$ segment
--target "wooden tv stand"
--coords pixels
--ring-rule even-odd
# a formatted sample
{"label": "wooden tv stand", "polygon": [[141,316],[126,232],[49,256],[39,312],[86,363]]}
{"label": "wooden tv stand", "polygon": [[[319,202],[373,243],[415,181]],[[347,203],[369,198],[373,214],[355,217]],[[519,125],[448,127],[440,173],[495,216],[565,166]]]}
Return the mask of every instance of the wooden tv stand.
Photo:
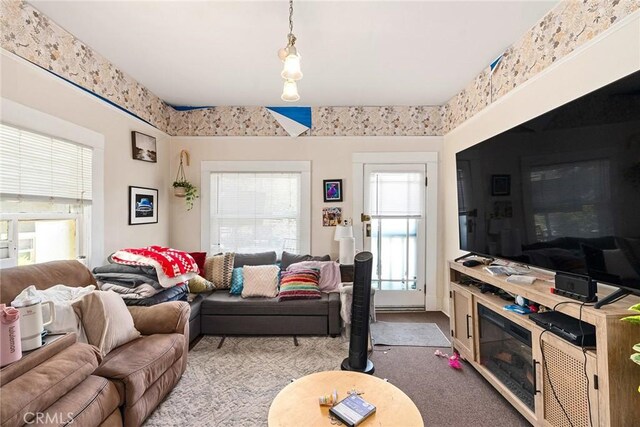
{"label": "wooden tv stand", "polygon": [[[490,293],[482,293],[477,286],[460,284],[466,276],[550,308],[561,302],[574,302],[559,305],[556,310],[578,319],[580,315],[580,302],[550,293],[553,283],[537,279],[532,285],[509,284],[504,276],[494,276],[483,270],[483,266],[468,268],[457,262],[450,261],[450,315],[452,346],[530,422],[537,426],[569,426],[565,412],[570,416],[573,427],[608,426],[617,427],[638,425],[640,418],[640,366],[631,361],[632,346],[640,341],[640,327],[619,319],[634,313],[627,309],[640,301],[638,297],[630,296],[597,310],[588,306],[582,308],[582,320],[596,327],[596,346],[583,353],[581,348],[538,326],[527,316],[504,310],[503,306],[513,304]],[[533,411],[486,367],[487,357],[480,344],[479,304],[531,332],[533,367],[530,379],[533,383],[534,397]],[[491,345],[490,338],[485,337],[484,346]],[[591,424],[588,415],[588,402],[591,406]],[[553,390],[562,404],[554,397]]]}

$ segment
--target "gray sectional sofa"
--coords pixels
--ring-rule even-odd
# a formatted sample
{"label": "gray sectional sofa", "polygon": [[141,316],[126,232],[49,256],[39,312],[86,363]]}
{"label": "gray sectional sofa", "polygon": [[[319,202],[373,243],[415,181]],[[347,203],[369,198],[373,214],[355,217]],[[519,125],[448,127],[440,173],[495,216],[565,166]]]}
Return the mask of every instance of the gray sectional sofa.
{"label": "gray sectional sofa", "polygon": [[217,291],[205,297],[200,306],[200,329],[202,334],[219,335],[330,335],[335,336],[341,333],[340,308],[340,298],[339,293],[323,293],[321,299],[307,300],[278,301],[278,298],[245,298],[235,295],[230,295],[228,291]]}
{"label": "gray sectional sofa", "polygon": [[[340,293],[322,293],[321,299],[309,300],[280,301],[276,298],[243,298],[237,295],[231,295],[228,290],[219,290],[209,294],[200,294],[191,303],[190,332],[190,342],[201,334],[212,335],[327,335],[336,336],[341,333],[340,302]],[[235,254],[234,266],[275,264],[277,256],[275,252],[256,254]],[[299,256],[283,252],[281,262],[283,269],[295,262],[310,260],[330,260],[329,256],[321,257]]]}

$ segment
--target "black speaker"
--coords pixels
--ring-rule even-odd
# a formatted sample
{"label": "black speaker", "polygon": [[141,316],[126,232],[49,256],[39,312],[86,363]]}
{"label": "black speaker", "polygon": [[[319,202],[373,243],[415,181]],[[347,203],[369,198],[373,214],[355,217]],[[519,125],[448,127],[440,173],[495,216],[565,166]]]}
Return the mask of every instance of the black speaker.
{"label": "black speaker", "polygon": [[349,357],[343,360],[341,366],[342,370],[355,371],[371,374],[374,374],[374,365],[367,357],[368,346],[371,286],[372,265],[373,255],[369,252],[359,252],[354,259],[354,276],[352,298],[350,343],[349,352]]}

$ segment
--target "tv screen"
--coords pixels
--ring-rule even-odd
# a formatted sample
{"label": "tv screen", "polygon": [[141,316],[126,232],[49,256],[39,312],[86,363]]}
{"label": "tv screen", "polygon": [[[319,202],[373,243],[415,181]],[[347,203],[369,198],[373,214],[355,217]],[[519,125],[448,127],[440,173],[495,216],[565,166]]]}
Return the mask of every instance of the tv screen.
{"label": "tv screen", "polygon": [[473,253],[503,258],[556,271],[587,275],[597,280],[640,293],[640,70],[628,76],[469,148],[457,153],[458,205],[461,249]]}

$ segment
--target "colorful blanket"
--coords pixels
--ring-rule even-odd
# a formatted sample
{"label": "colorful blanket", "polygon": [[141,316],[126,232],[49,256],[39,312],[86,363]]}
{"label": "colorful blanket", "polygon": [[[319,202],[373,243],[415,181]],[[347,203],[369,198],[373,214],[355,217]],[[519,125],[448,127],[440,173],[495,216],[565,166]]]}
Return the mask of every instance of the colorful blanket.
{"label": "colorful blanket", "polygon": [[143,248],[132,248],[117,250],[111,257],[111,261],[116,264],[153,266],[156,270],[161,287],[168,288],[187,281],[193,278],[199,271],[198,267],[195,261],[188,253],[170,248],[158,246],[150,246]]}

